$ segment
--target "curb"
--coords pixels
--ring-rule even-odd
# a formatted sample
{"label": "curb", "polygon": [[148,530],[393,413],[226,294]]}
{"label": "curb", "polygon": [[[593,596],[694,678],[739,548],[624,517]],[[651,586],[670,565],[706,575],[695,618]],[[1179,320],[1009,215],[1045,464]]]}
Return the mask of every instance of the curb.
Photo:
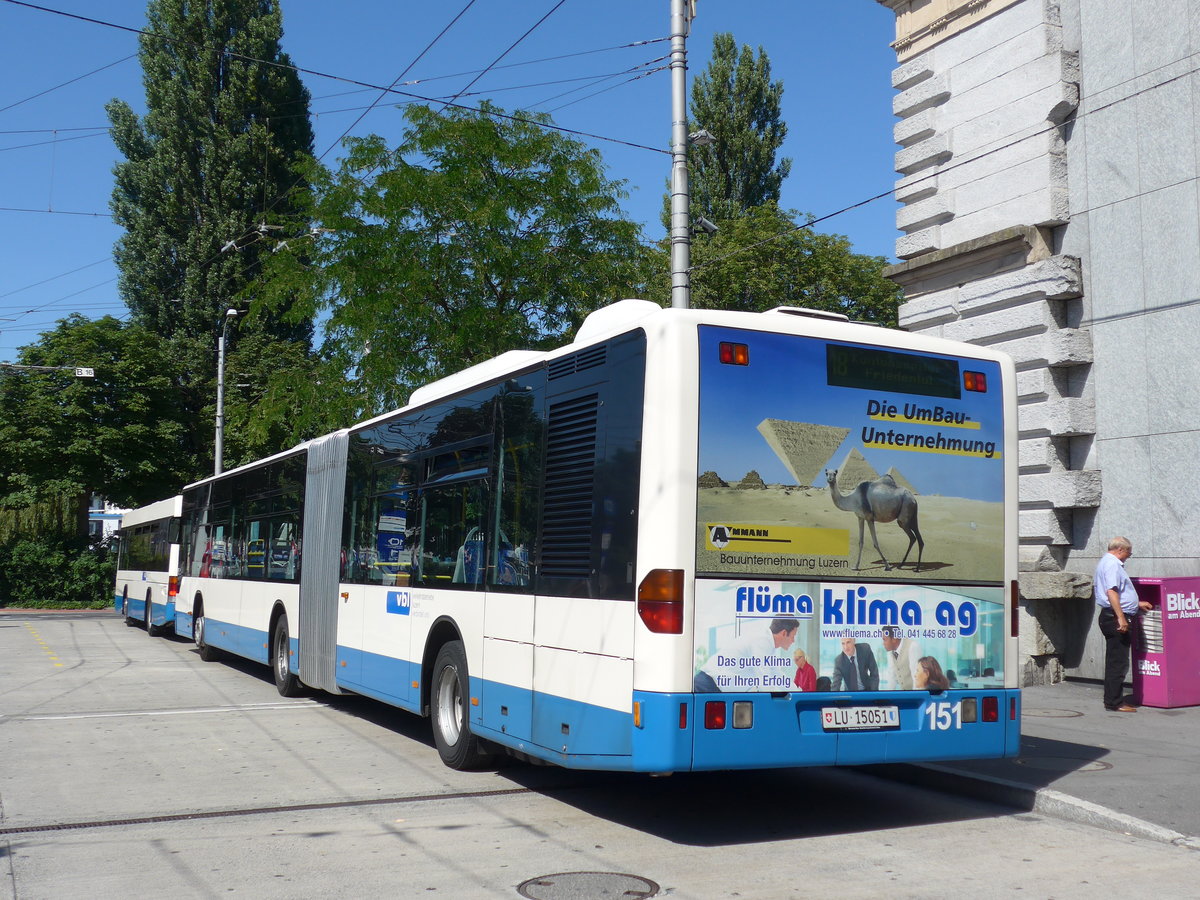
{"label": "curb", "polygon": [[1187,835],[1048,788],[1036,788],[992,776],[968,774],[934,764],[890,764],[862,767],[860,771],[883,778],[921,786],[1014,808],[1185,848],[1200,851],[1200,837]]}

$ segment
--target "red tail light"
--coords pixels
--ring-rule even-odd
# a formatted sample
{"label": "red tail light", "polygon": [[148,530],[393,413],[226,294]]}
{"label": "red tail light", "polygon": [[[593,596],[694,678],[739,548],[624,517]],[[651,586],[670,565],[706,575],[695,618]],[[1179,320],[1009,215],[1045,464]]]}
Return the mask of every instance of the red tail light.
{"label": "red tail light", "polygon": [[704,720],[706,729],[715,730],[720,730],[726,728],[726,703],[722,701],[706,701],[704,711]]}
{"label": "red tail light", "polygon": [[167,593],[169,598],[176,598],[179,592],[180,582],[179,576],[169,576],[168,587]]}
{"label": "red tail light", "polygon": [[1017,717],[1017,702],[1015,696],[1010,699],[1010,712],[1009,717],[1011,721],[1016,721]]}
{"label": "red tail light", "polygon": [[739,343],[725,342],[721,342],[719,346],[719,359],[722,364],[745,366],[748,365],[748,345]]}
{"label": "red tail light", "polygon": [[655,569],[648,573],[638,587],[637,609],[640,618],[651,632],[666,634],[683,634],[683,570],[673,569]]}
{"label": "red tail light", "polygon": [[963,371],[963,386],[967,391],[980,392],[987,392],[987,382],[986,375],[983,373],[968,371]]}
{"label": "red tail light", "polygon": [[998,703],[998,697],[994,696],[984,696],[982,699],[982,722],[998,722],[999,718]]}
{"label": "red tail light", "polygon": [[686,729],[688,724],[688,708],[687,703],[680,703],[679,708],[679,729]]}

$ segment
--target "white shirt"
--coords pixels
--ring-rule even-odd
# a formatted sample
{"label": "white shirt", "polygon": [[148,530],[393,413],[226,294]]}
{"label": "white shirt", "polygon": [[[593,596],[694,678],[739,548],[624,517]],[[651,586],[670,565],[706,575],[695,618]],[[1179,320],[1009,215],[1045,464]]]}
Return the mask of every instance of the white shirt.
{"label": "white shirt", "polygon": [[922,654],[919,646],[916,641],[904,637],[895,650],[883,650],[888,662],[891,685],[895,690],[915,690],[915,679],[918,666],[918,661]]}

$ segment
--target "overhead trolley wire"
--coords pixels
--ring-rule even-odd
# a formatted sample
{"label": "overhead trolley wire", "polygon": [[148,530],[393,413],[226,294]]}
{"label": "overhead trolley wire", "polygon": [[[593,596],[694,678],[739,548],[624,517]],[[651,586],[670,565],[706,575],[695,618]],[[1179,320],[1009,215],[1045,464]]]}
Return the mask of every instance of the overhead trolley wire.
{"label": "overhead trolley wire", "polygon": [[[380,89],[380,94],[338,138],[318,157],[318,161],[323,160],[326,154],[340,143],[387,94],[441,39],[462,17],[474,4],[477,0],[468,0],[467,4],[454,17],[425,47],[387,88]],[[279,198],[271,204],[272,208],[282,198]]]}
{"label": "overhead trolley wire", "polygon": [[0,299],[2,299],[33,288],[38,287],[58,279],[110,261],[112,257],[106,257],[68,271],[19,288],[16,288],[0,294]]}
{"label": "overhead trolley wire", "polygon": [[[419,102],[443,105],[481,113],[481,108],[465,104],[443,101],[436,98],[374,84],[355,79],[269,60],[264,60],[227,50],[226,55],[233,59],[257,63],[353,85],[372,90],[386,91]],[[65,17],[185,46],[196,46],[190,42],[168,37],[144,30],[30,3],[25,0],[0,0],[5,3]],[[534,125],[543,128],[666,155],[671,155],[669,150],[568,128],[527,118],[488,111],[491,115]]]}
{"label": "overhead trolley wire", "polygon": [[456,100],[477,83],[487,72],[491,70],[510,52],[546,21],[552,15],[565,4],[566,0],[558,0],[558,2],[523,34],[482,70],[463,88],[451,98],[451,102]]}
{"label": "overhead trolley wire", "polygon": [[136,52],[115,61],[51,87],[0,108],[0,113],[10,110],[25,103],[43,96],[61,88],[77,82],[136,57]]}

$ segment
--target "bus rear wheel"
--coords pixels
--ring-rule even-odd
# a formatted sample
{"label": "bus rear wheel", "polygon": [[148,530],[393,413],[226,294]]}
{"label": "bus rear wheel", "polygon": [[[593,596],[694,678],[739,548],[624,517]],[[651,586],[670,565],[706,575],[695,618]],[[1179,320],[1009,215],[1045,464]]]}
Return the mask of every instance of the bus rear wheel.
{"label": "bus rear wheel", "polygon": [[462,770],[481,768],[490,763],[493,757],[480,739],[471,732],[468,719],[467,702],[469,683],[465,651],[461,641],[450,641],[440,648],[434,663],[431,686],[431,712],[435,745],[444,764],[453,769]]}
{"label": "bus rear wheel", "polygon": [[217,660],[219,652],[205,642],[205,632],[206,622],[202,607],[195,615],[193,622],[193,637],[200,659],[207,662]]}
{"label": "bus rear wheel", "polygon": [[297,675],[290,670],[290,644],[287,615],[279,615],[274,628],[272,640],[272,654],[274,679],[278,692],[285,697],[294,697],[301,696],[305,690]]}
{"label": "bus rear wheel", "polygon": [[153,637],[159,633],[159,628],[153,624],[153,617],[152,596],[149,591],[146,598],[145,617],[145,626],[147,635]]}
{"label": "bus rear wheel", "polygon": [[137,624],[136,620],[130,616],[127,590],[123,593],[122,604],[122,613],[127,627],[132,627]]}

